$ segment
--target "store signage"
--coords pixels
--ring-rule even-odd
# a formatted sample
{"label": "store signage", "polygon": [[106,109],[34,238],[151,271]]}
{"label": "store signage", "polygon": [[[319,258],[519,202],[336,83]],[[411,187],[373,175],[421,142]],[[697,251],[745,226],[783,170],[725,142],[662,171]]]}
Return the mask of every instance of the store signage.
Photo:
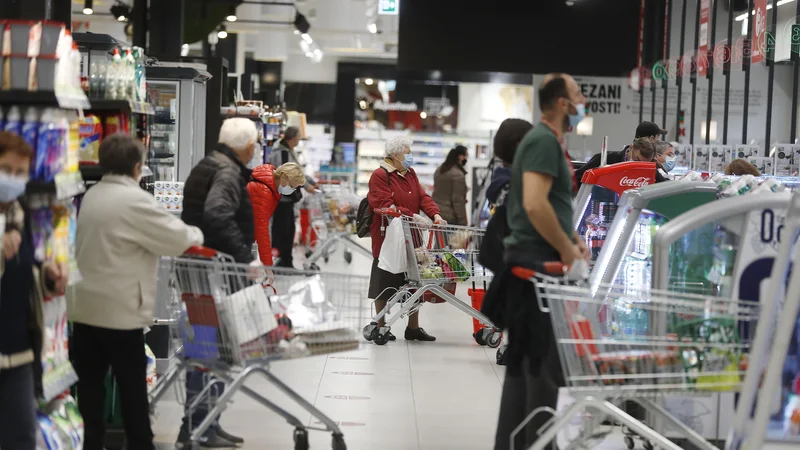
{"label": "store signage", "polygon": [[382,15],[398,15],[399,11],[399,0],[380,0],[379,3],[378,13]]}
{"label": "store signage", "polygon": [[407,103],[400,102],[392,103],[385,103],[381,100],[377,100],[377,101],[373,103],[373,110],[390,111],[418,111],[418,106],[415,102]]}
{"label": "store signage", "polygon": [[427,113],[432,115],[436,115],[440,114],[445,107],[450,106],[450,102],[449,98],[443,97],[427,97],[423,99],[423,110]]}
{"label": "store signage", "polygon": [[587,100],[585,105],[587,114],[595,114],[599,113],[612,114],[621,114],[623,83],[589,83],[578,81],[582,93]]}
{"label": "store signage", "polygon": [[[740,253],[736,267],[736,282],[733,287],[733,298],[752,301],[760,301],[761,283],[769,279],[771,275],[773,263],[780,245],[785,236],[784,227],[786,213],[785,209],[767,209],[750,212],[747,223],[740,245]],[[769,194],[752,194],[756,195],[771,195]]]}
{"label": "store signage", "polygon": [[620,180],[620,186],[627,187],[635,187],[637,188],[649,185],[650,183],[650,178],[647,177],[629,178],[627,176],[623,176]]}
{"label": "store signage", "polygon": [[767,4],[767,0],[755,0],[754,4],[755,14],[753,25],[753,35],[754,39],[751,53],[752,57],[751,59],[752,63],[757,63],[764,60],[764,51],[766,48],[766,40]]}
{"label": "store signage", "polygon": [[[701,0],[700,7],[699,45],[698,55],[707,55],[709,46],[709,24],[710,0]],[[699,57],[697,60],[697,70],[699,75],[705,76],[707,71],[708,61],[708,57]]]}

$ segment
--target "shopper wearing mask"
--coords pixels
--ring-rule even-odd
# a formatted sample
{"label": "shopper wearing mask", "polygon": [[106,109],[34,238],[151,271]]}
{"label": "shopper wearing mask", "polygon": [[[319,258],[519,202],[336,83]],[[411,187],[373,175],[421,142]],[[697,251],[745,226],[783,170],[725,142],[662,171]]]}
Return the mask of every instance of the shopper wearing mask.
{"label": "shopper wearing mask", "polygon": [[255,225],[255,237],[261,262],[266,266],[272,266],[273,262],[269,228],[271,219],[283,196],[284,197],[291,197],[299,194],[298,190],[307,182],[302,167],[295,163],[286,163],[277,168],[269,164],[260,165],[253,170],[251,179],[247,187],[253,206]]}
{"label": "shopper wearing mask", "polygon": [[656,155],[655,160],[659,165],[658,170],[661,175],[665,178],[669,178],[668,173],[669,172],[674,169],[676,161],[675,151],[671,143],[663,141],[657,140],[655,144]]}
{"label": "shopper wearing mask", "polygon": [[[506,267],[496,274],[484,299],[484,310],[496,326],[508,330],[509,344],[506,353],[506,370],[494,450],[505,450],[512,447],[510,440],[512,432],[532,411],[546,406],[555,410],[559,386],[563,386],[564,380],[549,315],[540,312],[535,299],[537,294],[533,283],[513,275],[511,268],[517,266],[538,270],[543,262],[560,261],[567,266],[580,265],[589,257],[588,250],[572,227],[572,197],[577,188],[570,158],[565,147],[565,134],[583,119],[585,99],[578,85],[570,75],[552,74],[545,77],[537,95],[542,113],[542,121],[524,136],[514,156],[510,189],[506,203],[507,219],[510,235],[505,239]],[[512,448],[527,448],[537,439],[538,431],[550,418],[547,414],[538,414],[517,436]]]}
{"label": "shopper wearing mask", "polygon": [[432,197],[441,211],[441,215],[449,224],[465,226],[468,224],[467,211],[467,194],[466,171],[464,167],[467,162],[468,152],[466,147],[459,145],[449,152],[444,162],[434,173],[434,188]]}
{"label": "shopper wearing mask", "polygon": [[[641,137],[635,139],[631,144],[627,146],[621,151],[613,151],[607,152],[607,164],[610,165],[625,162],[656,162],[657,166],[660,164],[655,160],[656,154],[654,140],[649,137]],[[579,184],[585,172],[590,169],[600,167],[601,159],[601,154],[599,153],[591,158],[582,168],[576,171],[576,178]],[[656,183],[669,180],[658,171],[656,171],[655,178]]]}
{"label": "shopper wearing mask", "polygon": [[[275,266],[293,268],[293,249],[296,230],[295,219],[295,204],[302,199],[302,195],[299,191],[294,196],[282,196],[273,214],[271,234],[272,242],[278,251],[278,262]],[[267,163],[274,167],[278,167],[289,162],[299,163],[294,150],[300,142],[300,131],[297,127],[291,126],[286,129],[283,137],[267,159]],[[306,177],[305,189],[311,193],[315,192],[317,185],[316,181],[310,177]]]}
{"label": "shopper wearing mask", "polygon": [[144,328],[152,324],[155,303],[157,265],[161,256],[179,256],[192,246],[203,244],[202,232],[169,213],[147,192],[138,185],[146,152],[141,143],[127,135],[115,134],[104,138],[99,150],[99,163],[104,176],[84,197],[77,225],[76,258],[82,279],[68,295],[68,318],[74,324],[70,343],[70,353],[78,376],[79,408],[85,423],[84,450],[103,450],[105,415],[105,380],[110,368],[119,386],[123,420],[129,449],[153,449],[153,445],[146,379],[146,362]]}
{"label": "shopper wearing mask", "polygon": [[41,264],[35,263],[30,221],[18,199],[24,193],[29,174],[34,150],[18,135],[0,131],[0,216],[4,218],[3,225],[0,291],[0,447],[4,450],[32,450],[36,448],[39,429],[35,413],[36,409],[35,398],[42,394],[41,357],[43,340],[42,305],[44,296],[63,292],[67,283],[67,268],[61,265],[48,262]]}
{"label": "shopper wearing mask", "polygon": [[[385,149],[385,158],[370,177],[367,198],[371,209],[388,208],[393,206],[404,215],[409,216],[423,212],[438,224],[445,224],[438,207],[421,185],[413,168],[413,158],[410,147],[413,141],[406,138],[396,137],[388,140]],[[368,296],[375,301],[376,313],[381,311],[395,291],[405,284],[405,273],[393,274],[378,267],[379,257],[384,238],[381,228],[382,218],[376,214],[372,221],[370,230],[373,258]],[[436,339],[419,326],[419,311],[408,316],[408,325],[405,331],[405,340],[433,341]],[[387,336],[391,342],[397,339],[390,331]],[[378,322],[378,327],[384,327],[383,319]]]}
{"label": "shopper wearing mask", "polygon": [[[260,261],[252,259],[252,247],[255,240],[253,210],[249,194],[246,187],[251,178],[251,170],[245,166],[253,159],[258,133],[255,125],[251,120],[243,118],[232,118],[224,121],[220,130],[219,145],[193,168],[184,186],[184,201],[182,218],[186,223],[201,228],[205,238],[205,246],[232,256],[236,262],[261,265]],[[243,443],[242,439],[225,432],[218,422],[207,430],[200,443],[201,448],[226,448]],[[190,442],[189,419],[192,427],[199,425],[207,415],[207,402],[202,402],[189,418],[185,417],[177,442],[179,449]],[[186,383],[187,392],[186,405],[190,404],[196,395],[200,393],[208,380],[203,372],[190,370],[187,374]],[[221,395],[224,384],[217,382],[215,386],[217,396]]]}

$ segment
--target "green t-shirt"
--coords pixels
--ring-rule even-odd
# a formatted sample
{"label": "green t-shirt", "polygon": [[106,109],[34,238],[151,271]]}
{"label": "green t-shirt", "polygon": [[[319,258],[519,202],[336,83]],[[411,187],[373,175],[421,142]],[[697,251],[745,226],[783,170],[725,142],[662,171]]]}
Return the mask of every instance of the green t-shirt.
{"label": "green t-shirt", "polygon": [[556,136],[547,125],[540,123],[525,135],[518,147],[513,162],[509,196],[506,204],[508,225],[511,233],[505,238],[504,242],[507,249],[544,255],[551,255],[556,251],[536,230],[528,217],[523,205],[523,173],[535,172],[553,176],[553,182],[548,198],[565,233],[569,236],[574,235],[571,222],[573,213],[572,200],[573,187],[571,171],[563,150]]}

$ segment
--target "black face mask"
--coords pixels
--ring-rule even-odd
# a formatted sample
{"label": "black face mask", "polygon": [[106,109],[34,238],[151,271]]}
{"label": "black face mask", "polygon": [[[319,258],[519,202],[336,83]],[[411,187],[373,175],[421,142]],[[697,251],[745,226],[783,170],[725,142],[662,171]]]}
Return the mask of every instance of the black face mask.
{"label": "black face mask", "polygon": [[302,200],[302,193],[298,187],[292,194],[283,196],[289,199],[293,202],[296,203]]}

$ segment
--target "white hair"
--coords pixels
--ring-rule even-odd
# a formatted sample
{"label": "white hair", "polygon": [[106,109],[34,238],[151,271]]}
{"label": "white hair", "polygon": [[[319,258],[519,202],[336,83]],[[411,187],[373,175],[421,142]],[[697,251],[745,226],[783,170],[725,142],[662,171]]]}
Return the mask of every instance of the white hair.
{"label": "white hair", "polygon": [[385,149],[385,156],[390,157],[401,154],[405,153],[405,149],[410,148],[414,141],[406,137],[393,137],[386,142]]}
{"label": "white hair", "polygon": [[236,152],[244,150],[251,144],[257,141],[258,137],[258,132],[255,123],[249,119],[243,118],[229,118],[224,121],[220,130],[219,143],[226,145]]}

